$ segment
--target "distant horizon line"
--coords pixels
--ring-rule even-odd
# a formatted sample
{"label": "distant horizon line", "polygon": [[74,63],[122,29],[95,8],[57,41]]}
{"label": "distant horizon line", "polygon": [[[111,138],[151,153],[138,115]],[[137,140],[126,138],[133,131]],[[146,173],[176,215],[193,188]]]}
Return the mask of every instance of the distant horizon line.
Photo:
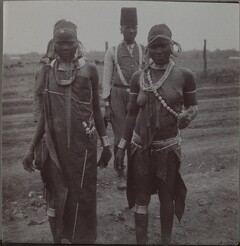
{"label": "distant horizon line", "polygon": [[[3,53],[3,57],[5,55],[25,55],[33,53],[36,53],[40,55],[45,54],[45,52],[42,53],[37,51],[28,51],[30,52],[20,53]],[[235,48],[231,48],[223,49],[217,48],[213,50],[207,49],[206,50],[206,51],[210,51],[213,52],[218,50],[223,51],[227,51],[231,50],[234,51],[238,51],[239,53],[240,49]],[[86,51],[86,55],[87,53],[102,52],[107,52],[103,50],[89,50],[91,51]],[[191,49],[187,50],[183,50],[182,52],[198,51],[202,51],[204,49]]]}

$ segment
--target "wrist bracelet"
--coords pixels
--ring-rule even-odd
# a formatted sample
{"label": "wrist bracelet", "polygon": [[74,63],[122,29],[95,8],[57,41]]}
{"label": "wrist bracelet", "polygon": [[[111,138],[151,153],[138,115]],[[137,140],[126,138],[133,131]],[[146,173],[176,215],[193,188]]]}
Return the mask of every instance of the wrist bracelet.
{"label": "wrist bracelet", "polygon": [[110,145],[108,136],[103,136],[101,137],[100,138],[101,142],[103,147],[111,146]]}
{"label": "wrist bracelet", "polygon": [[127,146],[127,141],[125,139],[121,138],[120,143],[119,141],[118,148],[124,150],[125,150]]}
{"label": "wrist bracelet", "polygon": [[105,106],[110,106],[110,105],[109,101],[106,101],[105,104]]}

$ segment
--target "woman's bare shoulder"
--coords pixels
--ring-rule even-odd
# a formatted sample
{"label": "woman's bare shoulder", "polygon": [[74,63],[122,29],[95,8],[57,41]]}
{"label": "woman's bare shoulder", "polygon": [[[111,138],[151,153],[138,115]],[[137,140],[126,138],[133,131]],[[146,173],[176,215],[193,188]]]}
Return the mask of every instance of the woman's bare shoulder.
{"label": "woman's bare shoulder", "polygon": [[187,67],[183,66],[175,65],[174,68],[174,70],[182,74],[183,75],[193,75],[193,74],[192,70]]}

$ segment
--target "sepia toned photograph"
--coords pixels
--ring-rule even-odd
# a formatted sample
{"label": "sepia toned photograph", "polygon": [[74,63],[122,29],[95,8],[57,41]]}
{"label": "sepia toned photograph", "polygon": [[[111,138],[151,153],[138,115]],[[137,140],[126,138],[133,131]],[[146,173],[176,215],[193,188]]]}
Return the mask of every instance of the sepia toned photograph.
{"label": "sepia toned photograph", "polygon": [[240,59],[239,42],[239,2],[145,1],[47,1],[3,1],[2,103],[2,242],[7,245],[16,244],[58,245],[62,244],[89,245],[123,244],[128,245],[236,245],[239,241],[239,98]]}

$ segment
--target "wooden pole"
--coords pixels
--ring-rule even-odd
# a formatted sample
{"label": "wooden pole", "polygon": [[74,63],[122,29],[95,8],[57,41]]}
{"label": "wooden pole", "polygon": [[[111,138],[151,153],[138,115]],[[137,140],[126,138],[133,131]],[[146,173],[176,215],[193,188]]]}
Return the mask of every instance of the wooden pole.
{"label": "wooden pole", "polygon": [[203,74],[203,78],[207,78],[207,64],[206,49],[206,42],[207,42],[205,38],[204,40],[204,44],[203,55],[204,65]]}
{"label": "wooden pole", "polygon": [[106,40],[105,45],[105,51],[109,50],[108,49],[108,42]]}

